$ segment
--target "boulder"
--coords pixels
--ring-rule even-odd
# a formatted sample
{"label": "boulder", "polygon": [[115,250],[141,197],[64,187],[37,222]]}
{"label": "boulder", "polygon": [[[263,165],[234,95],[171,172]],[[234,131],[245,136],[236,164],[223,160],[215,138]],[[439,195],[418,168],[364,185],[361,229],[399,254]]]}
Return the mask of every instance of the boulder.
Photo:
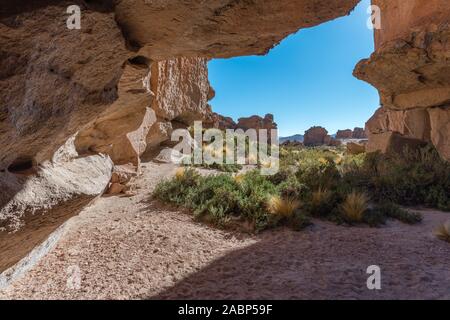
{"label": "boulder", "polygon": [[351,129],[347,129],[345,130],[338,130],[337,134],[336,135],[336,139],[351,139],[353,136],[353,131]]}
{"label": "boulder", "polygon": [[304,138],[304,142],[303,142],[305,146],[318,146],[326,144],[330,142],[332,138],[328,135],[328,131],[324,128],[323,127],[315,126],[306,131],[305,132]]}
{"label": "boulder", "polygon": [[355,127],[352,134],[352,139],[367,139],[367,135],[364,128]]}
{"label": "boulder", "polygon": [[449,140],[450,132],[450,106],[446,107],[438,108],[429,108],[428,110],[430,118],[431,136],[431,140],[442,157],[446,159],[450,160],[450,138]]}
{"label": "boulder", "polygon": [[0,187],[2,191],[0,195],[0,257],[0,272],[12,266],[27,255],[33,248],[42,242],[68,219],[77,214],[94,199],[105,191],[110,180],[113,164],[109,157],[101,155],[95,155],[63,159],[71,152],[66,150],[59,150],[54,161],[48,161],[41,164],[36,174],[27,176],[6,171],[0,174]]}
{"label": "boulder", "polygon": [[277,125],[274,121],[274,118],[272,114],[266,114],[264,118],[259,117],[261,116],[254,115],[250,117],[246,118],[242,118],[238,119],[238,122],[235,127],[237,129],[241,129],[245,130],[252,129],[259,130],[264,129],[268,130],[277,129]]}
{"label": "boulder", "polygon": [[350,142],[346,144],[346,149],[347,153],[352,155],[356,155],[360,154],[365,153],[366,149],[366,146],[363,144],[356,143],[352,142]]}
{"label": "boulder", "polygon": [[379,151],[383,153],[394,153],[399,154],[403,152],[407,148],[410,150],[414,150],[425,146],[427,143],[419,139],[409,138],[401,135],[395,132],[382,132],[384,133],[373,134],[369,135],[369,142],[366,147],[366,152],[374,152]]}
{"label": "boulder", "polygon": [[450,27],[448,18],[450,14],[450,7],[447,0],[432,0],[428,1],[416,0],[403,1],[399,0],[372,0],[373,4],[380,7],[382,14],[382,28],[375,31],[375,44],[376,50],[369,59],[362,60],[355,68],[354,75],[360,79],[368,82],[379,90],[383,109],[378,111],[369,123],[369,140],[374,138],[376,142],[368,141],[370,145],[378,145],[381,136],[374,137],[375,131],[379,133],[395,132],[405,137],[433,143],[445,159],[450,160],[443,144],[432,138],[432,129],[429,109],[435,109],[447,105],[450,100],[450,79],[449,75],[450,63],[449,55],[450,49]]}

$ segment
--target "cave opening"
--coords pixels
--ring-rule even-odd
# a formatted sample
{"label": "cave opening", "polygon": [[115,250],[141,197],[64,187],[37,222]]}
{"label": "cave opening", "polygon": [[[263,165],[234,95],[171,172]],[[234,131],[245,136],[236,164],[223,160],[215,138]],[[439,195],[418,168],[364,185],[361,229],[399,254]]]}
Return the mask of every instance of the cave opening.
{"label": "cave opening", "polygon": [[32,158],[30,157],[19,157],[8,166],[8,171],[15,174],[30,174],[34,172],[34,162]]}

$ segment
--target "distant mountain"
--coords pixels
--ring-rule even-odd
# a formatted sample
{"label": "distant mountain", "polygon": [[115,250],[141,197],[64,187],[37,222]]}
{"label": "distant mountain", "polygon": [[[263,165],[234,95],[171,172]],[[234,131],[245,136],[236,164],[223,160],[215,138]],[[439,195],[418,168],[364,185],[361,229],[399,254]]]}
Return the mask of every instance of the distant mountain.
{"label": "distant mountain", "polygon": [[280,144],[285,142],[288,141],[292,141],[303,142],[304,140],[304,136],[299,134],[297,134],[292,136],[286,137],[281,137],[279,138],[279,142]]}

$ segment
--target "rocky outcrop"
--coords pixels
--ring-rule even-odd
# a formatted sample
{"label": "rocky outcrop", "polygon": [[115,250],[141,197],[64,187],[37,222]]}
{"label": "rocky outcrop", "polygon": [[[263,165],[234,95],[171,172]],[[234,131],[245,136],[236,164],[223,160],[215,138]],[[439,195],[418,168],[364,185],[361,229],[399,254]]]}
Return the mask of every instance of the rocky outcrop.
{"label": "rocky outcrop", "polygon": [[349,139],[367,139],[367,136],[364,129],[363,128],[355,127],[354,130],[349,129],[343,130],[338,130],[338,132],[336,134],[336,139],[340,139],[344,140]]}
{"label": "rocky outcrop", "polygon": [[336,134],[336,139],[351,139],[353,135],[353,131],[351,129],[348,129],[344,130],[338,130]]}
{"label": "rocky outcrop", "polygon": [[[369,149],[377,149],[382,139],[388,139],[380,145],[386,145],[389,141],[393,142],[403,137],[408,141],[415,139],[432,142],[444,158],[448,159],[448,145],[431,138],[432,133],[441,130],[432,128],[429,114],[439,113],[444,119],[448,119],[450,95],[450,79],[449,75],[450,63],[449,55],[450,51],[450,6],[447,0],[432,0],[428,1],[414,0],[407,1],[397,0],[372,0],[373,4],[377,5],[381,8],[382,20],[382,28],[375,31],[375,41],[376,51],[370,58],[360,62],[354,72],[355,76],[372,84],[379,90],[384,113],[389,122],[370,120],[368,124],[369,134]],[[441,128],[447,125],[433,123]],[[376,123],[381,124],[377,128]]]}
{"label": "rocky outcrop", "polygon": [[352,139],[367,139],[367,135],[364,128],[355,127],[352,134]]}
{"label": "rocky outcrop", "polygon": [[352,155],[356,155],[360,154],[365,153],[366,149],[364,144],[354,143],[355,142],[350,142],[346,144],[346,151],[347,153]]}
{"label": "rocky outcrop", "polygon": [[272,114],[266,114],[263,118],[259,116],[255,115],[252,116],[247,118],[242,118],[238,119],[238,122],[235,127],[237,129],[241,129],[245,130],[252,129],[259,130],[264,129],[268,130],[277,129],[277,125],[274,121],[274,118]]}
{"label": "rocky outcrop", "polygon": [[65,221],[78,213],[95,198],[103,193],[107,187],[110,180],[113,164],[109,157],[100,155],[93,155],[85,157],[78,157],[73,146],[73,138],[55,153],[54,160],[43,163],[36,174],[32,176],[7,172],[0,173],[0,187],[2,191],[0,195],[0,273],[27,255],[34,247],[42,242]]}
{"label": "rocky outcrop", "polygon": [[443,157],[450,160],[450,107],[445,108],[429,108],[428,111],[430,117],[431,137],[432,142]]}
{"label": "rocky outcrop", "polygon": [[76,143],[79,152],[99,152],[110,155],[115,164],[120,165],[130,163],[139,167],[140,156],[149,148],[155,148],[162,142],[170,138],[172,127],[171,120],[188,125],[192,124],[194,120],[201,120],[208,117],[211,111],[207,103],[211,93],[208,77],[207,60],[203,58],[178,58],[152,63],[150,72],[145,60],[139,59],[134,63],[142,63],[138,66],[130,65],[125,66],[124,74],[119,82],[119,99],[93,122],[88,128],[79,133]]}
{"label": "rocky outcrop", "polygon": [[230,117],[226,117],[217,113],[213,112],[210,117],[206,119],[205,126],[207,128],[215,128],[221,130],[234,129],[236,128],[236,124],[234,120]]}
{"label": "rocky outcrop", "polygon": [[3,3],[0,15],[0,124],[0,170],[21,162],[32,162],[36,164],[50,159],[57,149],[74,134],[108,108],[118,99],[118,84],[124,71],[124,65],[134,53],[127,50],[121,29],[117,24],[113,11],[84,5],[82,26],[82,30],[68,30],[65,19],[66,8],[78,1],[67,2],[45,1],[33,2],[22,1]]}
{"label": "rocky outcrop", "polygon": [[305,146],[317,146],[327,144],[330,140],[330,136],[328,135],[328,131],[324,128],[323,127],[315,126],[305,131],[304,140],[304,142],[303,142]]}

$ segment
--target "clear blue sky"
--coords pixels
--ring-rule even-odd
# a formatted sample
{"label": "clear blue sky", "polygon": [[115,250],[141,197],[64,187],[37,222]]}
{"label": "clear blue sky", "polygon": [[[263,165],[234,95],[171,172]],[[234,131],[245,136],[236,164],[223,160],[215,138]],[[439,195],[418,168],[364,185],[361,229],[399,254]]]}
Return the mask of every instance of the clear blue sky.
{"label": "clear blue sky", "polygon": [[266,56],[241,57],[229,59],[216,59],[209,62],[209,75],[211,83],[216,91],[216,96],[211,102],[214,111],[235,119],[256,114],[261,115],[273,113],[278,124],[280,136],[287,136],[303,132],[313,125],[325,126],[331,134],[340,129],[362,127],[379,105],[379,94],[372,86],[353,77],[352,72],[358,61],[369,56],[374,51],[373,32],[367,28],[366,23],[369,16],[366,11],[369,5],[369,0],[363,0],[351,15],[308,29],[303,29],[284,40]]}

